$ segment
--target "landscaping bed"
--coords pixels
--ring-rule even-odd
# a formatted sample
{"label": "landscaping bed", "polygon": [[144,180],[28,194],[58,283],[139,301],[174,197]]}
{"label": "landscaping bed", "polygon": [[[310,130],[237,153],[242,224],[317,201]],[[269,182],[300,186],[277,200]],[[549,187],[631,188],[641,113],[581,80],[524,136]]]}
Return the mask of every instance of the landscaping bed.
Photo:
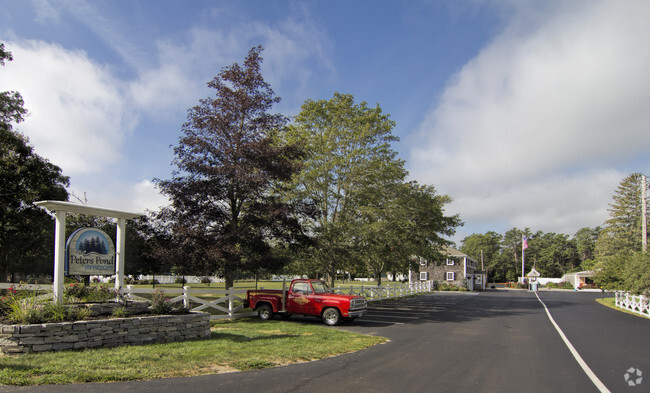
{"label": "landscaping bed", "polygon": [[17,354],[37,352],[92,348],[111,347],[152,343],[183,341],[210,338],[210,315],[206,313],[198,313],[192,312],[187,314],[171,315],[137,316],[125,318],[115,318],[69,322],[20,325],[2,325],[0,333],[0,352],[8,354]]}

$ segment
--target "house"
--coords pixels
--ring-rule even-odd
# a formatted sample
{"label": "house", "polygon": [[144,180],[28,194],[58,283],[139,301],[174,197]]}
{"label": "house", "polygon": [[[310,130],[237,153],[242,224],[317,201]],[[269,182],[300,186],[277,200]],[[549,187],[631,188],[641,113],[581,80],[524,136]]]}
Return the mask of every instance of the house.
{"label": "house", "polygon": [[411,272],[411,281],[427,281],[432,280],[437,283],[445,283],[461,287],[466,286],[468,290],[474,290],[485,289],[486,281],[487,276],[485,272],[480,270],[479,263],[475,260],[467,255],[451,247],[443,246],[442,253],[445,257],[445,261],[429,261],[423,258],[419,258],[419,272]]}
{"label": "house", "polygon": [[563,282],[568,282],[572,284],[576,290],[586,286],[588,287],[594,285],[593,278],[597,272],[593,271],[582,271],[580,272],[568,273],[563,276],[561,280]]}

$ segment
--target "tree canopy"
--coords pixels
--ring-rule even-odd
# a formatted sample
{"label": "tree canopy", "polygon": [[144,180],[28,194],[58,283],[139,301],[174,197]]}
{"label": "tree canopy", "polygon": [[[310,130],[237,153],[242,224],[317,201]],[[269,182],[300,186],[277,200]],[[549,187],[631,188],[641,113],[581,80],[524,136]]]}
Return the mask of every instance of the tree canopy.
{"label": "tree canopy", "polygon": [[307,100],[289,129],[286,140],[305,146],[306,154],[303,170],[295,176],[291,193],[297,199],[313,201],[318,208],[318,216],[307,223],[316,240],[316,245],[310,249],[304,259],[305,270],[324,273],[333,281],[337,274],[347,271],[372,271],[379,280],[387,269],[406,271],[411,256],[427,254],[446,243],[442,236],[452,234],[461,221],[457,216],[448,217],[443,214],[443,206],[450,201],[450,197],[435,195],[434,188],[405,182],[407,173],[391,144],[399,140],[392,133],[395,124],[379,105],[371,107],[365,102],[355,103],[353,95],[336,93],[328,100]]}
{"label": "tree canopy", "polygon": [[[8,273],[17,272],[26,273],[51,273],[51,258],[53,246],[53,228],[50,217],[43,211],[33,205],[34,201],[47,199],[67,200],[68,196],[66,189],[70,180],[62,174],[60,168],[35,153],[27,138],[13,128],[13,124],[23,121],[26,111],[22,97],[18,92],[0,92],[0,183],[2,187],[0,191],[0,271],[2,280],[6,279]],[[0,66],[13,59],[11,53],[5,50],[4,44],[0,44]]]}
{"label": "tree canopy", "polygon": [[188,111],[188,121],[183,125],[173,164],[177,167],[170,180],[156,180],[162,192],[170,197],[172,205],[161,212],[161,216],[171,221],[170,240],[178,250],[185,250],[177,261],[181,268],[190,267],[197,273],[209,275],[216,272],[225,278],[226,285],[231,286],[237,272],[254,272],[263,268],[273,270],[281,267],[284,262],[273,250],[273,245],[291,243],[303,238],[300,216],[308,212],[308,207],[301,203],[283,199],[282,194],[285,184],[300,167],[301,149],[295,144],[278,143],[278,135],[283,133],[287,118],[279,114],[269,114],[272,105],[280,101],[261,74],[262,46],[250,50],[242,66],[237,63],[223,69],[207,86],[215,90],[215,97],[200,100],[199,104]]}

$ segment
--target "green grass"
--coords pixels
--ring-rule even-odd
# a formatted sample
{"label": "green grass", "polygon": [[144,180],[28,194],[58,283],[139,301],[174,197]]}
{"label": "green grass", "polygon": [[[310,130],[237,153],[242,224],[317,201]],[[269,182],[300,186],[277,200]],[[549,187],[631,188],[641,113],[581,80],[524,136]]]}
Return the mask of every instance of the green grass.
{"label": "green grass", "polygon": [[160,378],[192,376],[242,370],[265,368],[294,363],[315,360],[359,350],[388,341],[382,337],[361,335],[324,326],[292,321],[260,321],[253,318],[232,322],[212,322],[212,339],[179,343],[158,344],[77,351],[67,351],[20,355],[0,355],[0,384],[11,385],[65,384],[74,383],[126,381]]}

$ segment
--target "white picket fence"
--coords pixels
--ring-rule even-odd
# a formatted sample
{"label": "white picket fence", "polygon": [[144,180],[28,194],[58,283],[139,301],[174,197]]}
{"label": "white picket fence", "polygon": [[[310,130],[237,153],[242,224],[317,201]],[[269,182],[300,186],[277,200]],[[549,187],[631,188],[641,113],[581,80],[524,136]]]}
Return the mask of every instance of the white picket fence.
{"label": "white picket fence", "polygon": [[397,284],[382,286],[354,286],[344,287],[340,286],[333,289],[334,293],[350,295],[364,296],[369,301],[374,301],[400,297],[412,295],[420,293],[431,292],[433,289],[433,281],[420,281],[409,284]]}
{"label": "white picket fence", "polygon": [[621,291],[615,291],[615,303],[617,307],[642,315],[646,317],[650,318],[650,299],[642,295],[630,295],[629,293]]}

